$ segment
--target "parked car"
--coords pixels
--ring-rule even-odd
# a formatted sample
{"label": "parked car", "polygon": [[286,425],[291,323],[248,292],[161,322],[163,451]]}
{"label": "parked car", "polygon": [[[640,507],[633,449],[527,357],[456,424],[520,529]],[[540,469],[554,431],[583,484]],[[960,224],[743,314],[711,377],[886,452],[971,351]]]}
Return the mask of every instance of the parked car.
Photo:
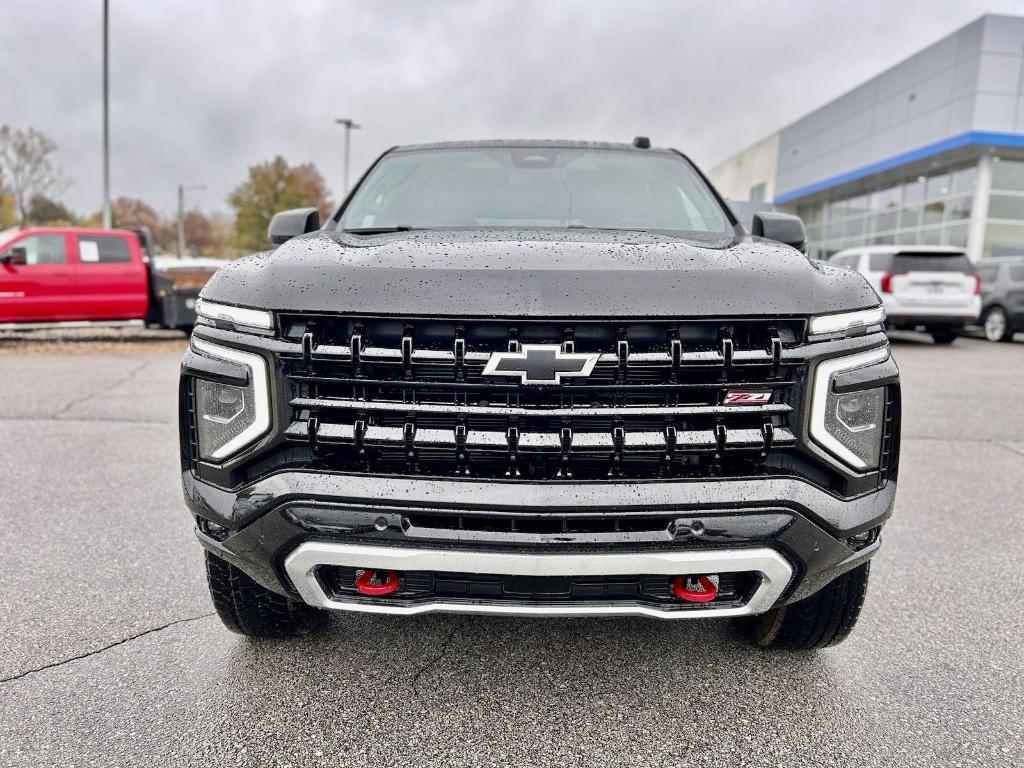
{"label": "parked car", "polygon": [[0,328],[13,329],[57,325],[86,325],[146,324],[163,327],[189,329],[195,324],[195,302],[200,290],[216,269],[208,265],[194,266],[188,275],[155,268],[149,254],[149,238],[145,230],[109,230],[69,227],[39,227],[0,231]]}
{"label": "parked car", "polygon": [[1012,341],[1014,333],[1024,331],[1024,256],[994,258],[983,260],[977,265],[977,271],[981,279],[982,301],[981,323],[988,341]]}
{"label": "parked car", "polygon": [[886,327],[890,329],[915,330],[928,332],[937,344],[950,344],[961,334],[965,325],[978,321],[981,307],[980,281],[970,260],[963,249],[937,246],[867,246],[841,251],[830,259],[831,263],[863,274],[881,298],[886,312]]}
{"label": "parked car", "polygon": [[240,259],[217,273],[202,291],[200,317],[182,366],[180,393],[181,461],[184,497],[203,547],[212,602],[226,627],[251,636],[307,632],[328,610],[409,616],[434,611],[550,616],[627,616],[663,619],[738,618],[758,646],[809,650],[842,641],[857,621],[882,527],[893,511],[899,451],[900,389],[878,298],[864,277],[808,260],[801,220],[778,213],[755,213],[751,236],[686,156],[639,139],[631,145],[560,142],[474,142],[397,148],[385,152],[323,229],[316,208],[277,213],[268,230],[274,251]]}

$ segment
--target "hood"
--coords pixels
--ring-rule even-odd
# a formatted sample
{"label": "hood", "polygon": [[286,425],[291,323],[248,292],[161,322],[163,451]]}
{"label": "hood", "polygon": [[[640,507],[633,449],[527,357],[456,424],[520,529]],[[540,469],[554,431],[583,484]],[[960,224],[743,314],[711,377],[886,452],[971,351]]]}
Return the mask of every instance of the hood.
{"label": "hood", "polygon": [[273,251],[242,258],[219,269],[202,292],[203,298],[243,306],[275,310],[437,317],[680,317],[799,316],[877,306],[879,299],[862,275],[811,261],[789,246],[746,238],[718,248],[658,233],[548,230],[436,230],[363,236],[321,231],[293,239]]}

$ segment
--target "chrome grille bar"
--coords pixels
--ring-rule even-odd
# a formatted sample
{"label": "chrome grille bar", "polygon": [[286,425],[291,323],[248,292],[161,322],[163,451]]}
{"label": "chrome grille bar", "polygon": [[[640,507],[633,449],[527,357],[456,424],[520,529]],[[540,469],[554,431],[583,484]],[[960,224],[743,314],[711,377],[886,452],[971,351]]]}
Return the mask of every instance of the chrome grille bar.
{"label": "chrome grille bar", "polygon": [[[697,364],[720,365],[726,360],[720,350],[706,351],[685,351],[679,353],[678,360],[681,364]],[[626,365],[643,364],[671,365],[673,361],[671,352],[629,352],[626,356]],[[365,347],[360,350],[359,356],[362,361],[401,361],[403,356],[401,348]],[[411,355],[413,362],[455,363],[454,351],[444,350],[414,349]],[[323,344],[312,349],[312,359],[351,359],[352,351],[350,346]],[[773,353],[767,350],[737,350],[731,358],[733,363],[766,364],[773,362]],[[487,352],[467,351],[464,358],[468,362],[485,363],[491,355]],[[601,353],[598,363],[618,365],[622,362],[617,353]]]}
{"label": "chrome grille bar", "polygon": [[345,409],[368,412],[415,413],[425,413],[486,416],[588,417],[617,416],[672,416],[757,415],[786,414],[793,409],[787,404],[746,405],[734,406],[721,405],[709,406],[698,405],[678,406],[627,406],[536,408],[425,403],[405,403],[375,400],[374,401],[342,398],[326,398],[296,397],[289,402],[293,407],[317,409]]}

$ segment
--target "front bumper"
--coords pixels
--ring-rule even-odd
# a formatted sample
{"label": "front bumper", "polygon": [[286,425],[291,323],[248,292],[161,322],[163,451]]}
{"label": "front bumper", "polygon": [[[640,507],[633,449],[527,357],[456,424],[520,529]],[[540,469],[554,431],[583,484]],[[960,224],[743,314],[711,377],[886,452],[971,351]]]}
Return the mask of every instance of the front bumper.
{"label": "front bumper", "polygon": [[886,317],[886,327],[890,330],[914,330],[921,328],[940,330],[960,330],[968,324],[978,321],[976,316],[969,316],[938,314],[920,314],[906,315],[894,315]]}
{"label": "front bumper", "polygon": [[[878,530],[891,513],[897,482],[853,499],[842,499],[798,478],[654,482],[538,483],[424,479],[310,472],[281,472],[233,493],[203,482],[187,471],[183,475],[186,500],[198,522],[197,535],[207,549],[235,565],[269,589],[320,607],[401,614],[445,611],[542,615],[641,615],[668,618],[751,615],[808,596],[844,572],[869,559],[879,548]],[[721,604],[682,605],[643,594],[580,598],[498,594],[491,598],[423,594],[374,599],[330,589],[319,570],[332,567],[380,569],[448,575],[483,574],[495,577],[635,577],[648,584],[677,575],[735,573],[754,575],[749,591]]]}

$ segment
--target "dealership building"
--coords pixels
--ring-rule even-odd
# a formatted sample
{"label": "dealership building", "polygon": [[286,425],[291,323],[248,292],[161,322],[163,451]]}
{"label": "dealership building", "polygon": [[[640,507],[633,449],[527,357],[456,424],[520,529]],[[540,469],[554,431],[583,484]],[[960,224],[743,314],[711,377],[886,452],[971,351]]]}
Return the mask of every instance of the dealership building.
{"label": "dealership building", "polygon": [[1024,255],[1024,17],[986,15],[709,170],[709,176],[727,199],[767,204],[801,215],[807,228],[810,255],[825,259],[841,249],[868,244],[954,245],[966,248],[972,259],[1006,255]]}

